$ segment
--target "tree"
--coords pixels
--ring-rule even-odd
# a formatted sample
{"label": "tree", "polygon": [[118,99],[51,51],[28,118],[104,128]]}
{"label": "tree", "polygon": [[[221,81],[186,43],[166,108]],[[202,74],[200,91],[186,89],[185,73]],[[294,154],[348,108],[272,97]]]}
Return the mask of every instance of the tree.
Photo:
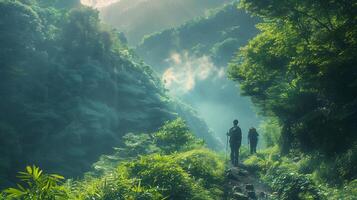
{"label": "tree", "polygon": [[172,153],[178,151],[190,149],[194,145],[202,143],[197,139],[195,138],[193,134],[182,119],[178,118],[177,120],[171,121],[166,122],[159,130],[159,131],[153,134],[154,140],[157,146],[163,150],[163,152],[168,153]]}
{"label": "tree", "polygon": [[357,6],[356,1],[326,1],[320,0],[316,1],[272,0],[267,1],[251,0],[242,0],[240,6],[266,20],[258,26],[262,32],[248,43],[240,52],[229,68],[229,74],[232,79],[240,82],[244,94],[252,97],[255,104],[259,106],[264,114],[268,116],[277,116],[282,127],[281,145],[283,152],[287,152],[293,147],[297,147],[306,152],[316,151],[330,155],[344,152],[356,144],[357,114],[357,104],[354,93],[357,89],[357,72],[355,68],[357,47],[356,43],[357,33],[356,19],[353,13]]}

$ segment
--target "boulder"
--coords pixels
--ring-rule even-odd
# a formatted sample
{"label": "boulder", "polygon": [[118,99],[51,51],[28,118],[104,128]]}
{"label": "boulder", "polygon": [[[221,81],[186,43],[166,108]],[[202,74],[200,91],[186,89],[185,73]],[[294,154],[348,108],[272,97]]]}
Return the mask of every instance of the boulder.
{"label": "boulder", "polygon": [[245,195],[241,193],[237,192],[236,192],[234,193],[233,194],[233,199],[236,200],[249,200],[248,196]]}
{"label": "boulder", "polygon": [[251,199],[255,199],[253,200],[257,199],[256,195],[254,191],[247,191],[247,196]]}
{"label": "boulder", "polygon": [[233,194],[235,192],[242,193],[243,191],[241,187],[239,186],[235,186],[232,188]]}
{"label": "boulder", "polygon": [[254,191],[255,190],[253,184],[246,184],[245,189],[248,191]]}

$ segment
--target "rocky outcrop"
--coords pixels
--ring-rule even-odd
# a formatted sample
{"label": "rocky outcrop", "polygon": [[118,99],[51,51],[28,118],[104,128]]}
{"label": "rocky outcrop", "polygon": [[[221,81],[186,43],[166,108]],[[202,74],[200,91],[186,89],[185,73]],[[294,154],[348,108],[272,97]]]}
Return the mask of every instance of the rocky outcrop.
{"label": "rocky outcrop", "polygon": [[255,175],[251,173],[246,170],[244,165],[240,165],[239,167],[233,167],[226,170],[225,199],[230,200],[268,200],[270,196],[270,188],[265,185],[266,184],[261,183]]}

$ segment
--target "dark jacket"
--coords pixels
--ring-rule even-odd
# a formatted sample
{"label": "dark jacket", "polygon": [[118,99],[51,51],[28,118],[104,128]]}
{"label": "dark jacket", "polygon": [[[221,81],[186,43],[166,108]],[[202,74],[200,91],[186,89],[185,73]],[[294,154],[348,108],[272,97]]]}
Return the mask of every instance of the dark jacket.
{"label": "dark jacket", "polygon": [[257,142],[259,134],[257,132],[255,128],[253,128],[249,130],[248,136],[248,140],[251,142]]}
{"label": "dark jacket", "polygon": [[241,130],[239,126],[235,126],[231,128],[228,133],[228,136],[230,136],[230,144],[241,144],[242,138],[242,134]]}

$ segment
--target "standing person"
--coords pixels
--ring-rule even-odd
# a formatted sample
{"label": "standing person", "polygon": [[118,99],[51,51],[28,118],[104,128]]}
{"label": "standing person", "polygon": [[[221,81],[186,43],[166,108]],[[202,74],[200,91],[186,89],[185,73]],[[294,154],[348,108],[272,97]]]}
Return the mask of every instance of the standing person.
{"label": "standing person", "polygon": [[250,153],[252,154],[256,153],[256,149],[258,141],[258,137],[259,135],[254,127],[250,128],[250,129],[248,133],[248,144],[250,144]]}
{"label": "standing person", "polygon": [[234,120],[233,122],[233,126],[226,135],[230,137],[229,140],[231,151],[231,152],[230,156],[232,164],[237,167],[238,166],[239,150],[241,145],[242,137],[242,133],[240,128],[238,125],[238,120]]}

